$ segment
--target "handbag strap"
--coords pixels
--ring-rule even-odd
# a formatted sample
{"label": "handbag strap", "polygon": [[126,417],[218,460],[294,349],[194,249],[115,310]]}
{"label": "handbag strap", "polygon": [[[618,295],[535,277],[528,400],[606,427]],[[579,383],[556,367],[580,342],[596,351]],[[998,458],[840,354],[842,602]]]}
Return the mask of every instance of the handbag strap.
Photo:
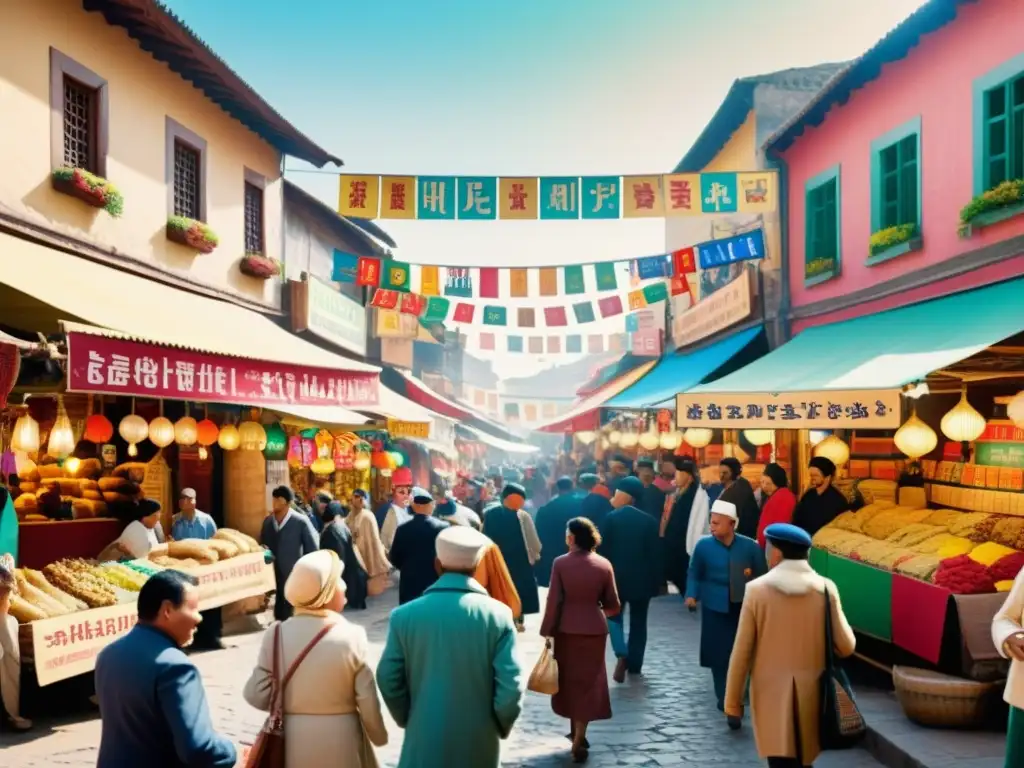
{"label": "handbag strap", "polygon": [[831,673],[835,665],[832,625],[831,606],[831,601],[827,583],[824,590],[825,600],[825,614],[824,629],[826,650],[825,648],[826,657],[825,661],[826,665],[825,669]]}
{"label": "handbag strap", "polygon": [[278,671],[280,667],[278,657],[279,653],[283,656],[280,639],[280,623],[275,628],[275,636],[274,640],[275,648],[272,666],[272,677],[271,712],[279,718],[283,713],[284,690],[303,661],[310,652],[333,627],[332,623],[321,628],[294,660],[282,679],[278,683]]}

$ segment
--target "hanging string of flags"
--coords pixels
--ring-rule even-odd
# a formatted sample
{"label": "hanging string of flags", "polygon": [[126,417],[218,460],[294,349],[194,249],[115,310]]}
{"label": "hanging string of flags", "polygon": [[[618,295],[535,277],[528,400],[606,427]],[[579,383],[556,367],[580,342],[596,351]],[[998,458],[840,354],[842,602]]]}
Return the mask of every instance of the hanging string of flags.
{"label": "hanging string of flags", "polygon": [[777,174],[773,171],[756,171],[615,176],[547,177],[340,175],[338,212],[347,218],[445,220],[588,220],[688,216],[737,212],[764,213],[777,211]]}

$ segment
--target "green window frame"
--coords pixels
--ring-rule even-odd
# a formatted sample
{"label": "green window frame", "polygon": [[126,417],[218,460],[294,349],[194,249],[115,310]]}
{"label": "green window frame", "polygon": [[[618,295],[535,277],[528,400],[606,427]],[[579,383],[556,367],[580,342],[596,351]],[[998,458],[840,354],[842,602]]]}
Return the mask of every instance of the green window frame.
{"label": "green window frame", "polygon": [[[816,285],[838,275],[840,271],[842,246],[841,239],[841,180],[840,165],[836,165],[805,182],[805,286]],[[823,260],[835,262],[832,267],[812,273],[812,266]]]}
{"label": "green window frame", "polygon": [[871,216],[872,233],[904,224],[914,224],[920,233],[922,215],[921,120],[918,116],[872,141],[871,146],[872,199]]}
{"label": "green window frame", "polygon": [[1024,54],[1020,54],[977,79],[973,82],[973,114],[974,194],[978,195],[1007,180],[1024,178]]}

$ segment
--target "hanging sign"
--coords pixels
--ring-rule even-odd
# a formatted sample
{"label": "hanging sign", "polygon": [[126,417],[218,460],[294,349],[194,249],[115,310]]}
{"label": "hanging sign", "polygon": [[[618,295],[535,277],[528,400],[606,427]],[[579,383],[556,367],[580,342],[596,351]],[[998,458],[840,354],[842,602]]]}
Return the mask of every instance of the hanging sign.
{"label": "hanging sign", "polygon": [[738,278],[672,319],[673,340],[677,349],[694,343],[717,333],[749,317],[752,312],[750,270],[744,269]]}
{"label": "hanging sign", "polygon": [[346,350],[365,356],[367,339],[367,325],[366,310],[360,303],[312,277],[307,277],[305,281],[291,281],[290,288],[293,332],[308,331]]}
{"label": "hanging sign", "polygon": [[901,425],[900,390],[870,390],[773,393],[682,393],[677,395],[676,410],[677,427],[682,428],[761,429],[897,429]]}
{"label": "hanging sign", "polygon": [[697,248],[701,270],[724,266],[743,261],[762,259],[765,257],[765,247],[763,231],[761,228],[736,236],[702,243]]}
{"label": "hanging sign", "polygon": [[430,436],[430,422],[415,422],[387,419],[387,429],[391,437],[397,439],[401,438],[428,439]]}

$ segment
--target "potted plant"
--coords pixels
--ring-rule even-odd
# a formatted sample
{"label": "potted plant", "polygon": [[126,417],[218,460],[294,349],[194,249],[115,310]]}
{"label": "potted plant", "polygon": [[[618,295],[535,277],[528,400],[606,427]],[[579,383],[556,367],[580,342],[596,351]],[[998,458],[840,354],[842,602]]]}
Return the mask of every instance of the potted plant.
{"label": "potted plant", "polygon": [[58,192],[72,196],[93,207],[104,209],[113,217],[120,217],[123,212],[124,203],[123,196],[112,183],[83,169],[67,167],[61,167],[52,172],[51,179],[53,188]]}
{"label": "potted plant", "polygon": [[240,263],[240,271],[247,276],[265,280],[281,275],[281,264],[277,259],[258,253],[247,253],[242,259]]}
{"label": "potted plant", "polygon": [[921,240],[918,234],[918,227],[916,223],[907,223],[885,228],[874,233],[869,237],[869,264],[877,263],[914,250],[918,250],[921,246]]}
{"label": "potted plant", "polygon": [[969,237],[973,229],[996,223],[1024,211],[1024,178],[1005,181],[973,198],[960,212],[959,234],[963,237]]}
{"label": "potted plant", "polygon": [[203,253],[211,253],[219,243],[219,239],[215,232],[206,223],[186,217],[178,216],[173,216],[168,219],[166,227],[167,238],[172,241],[197,250]]}

